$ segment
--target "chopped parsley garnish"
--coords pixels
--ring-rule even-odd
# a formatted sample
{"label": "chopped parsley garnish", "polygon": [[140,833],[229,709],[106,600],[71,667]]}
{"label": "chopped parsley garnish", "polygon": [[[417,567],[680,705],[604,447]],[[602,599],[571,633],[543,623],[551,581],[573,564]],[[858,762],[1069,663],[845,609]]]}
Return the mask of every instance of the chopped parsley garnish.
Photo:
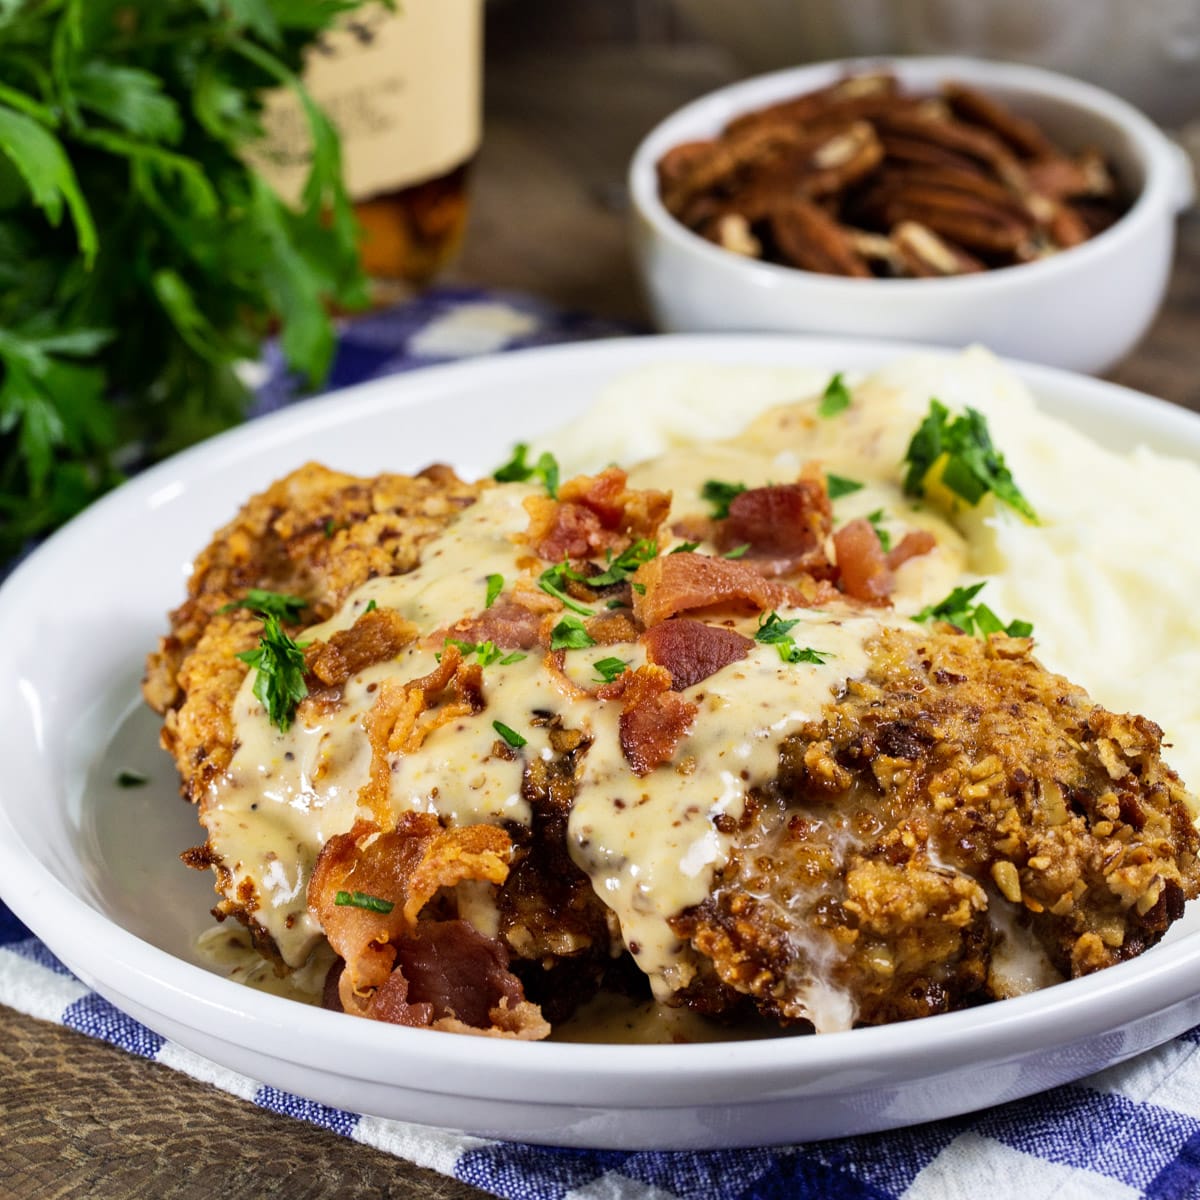
{"label": "chopped parsley garnish", "polygon": [[628,666],[628,662],[615,657],[609,657],[596,661],[593,665],[597,675],[597,682],[612,683],[625,672]]}
{"label": "chopped parsley garnish", "polygon": [[618,598],[607,601],[606,608],[610,609],[617,609],[626,608],[630,606],[623,600]]}
{"label": "chopped parsley garnish", "polygon": [[241,600],[229,602],[218,609],[218,613],[225,613],[244,608],[264,617],[273,615],[277,620],[291,623],[297,621],[301,610],[308,606],[308,602],[300,597],[252,587]]}
{"label": "chopped parsley garnish", "polygon": [[487,577],[487,586],[485,602],[485,608],[490,608],[502,592],[504,585],[504,577],[500,574],[489,574]]}
{"label": "chopped parsley garnish", "polygon": [[949,623],[969,634],[986,637],[993,633],[1004,634],[1010,637],[1029,637],[1033,631],[1033,625],[1027,621],[1016,619],[1006,624],[985,604],[972,603],[974,599],[986,585],[984,581],[967,587],[956,587],[945,599],[920,611],[912,619],[919,623],[935,620]]}
{"label": "chopped parsley garnish", "polygon": [[668,554],[689,553],[694,552],[699,546],[700,542],[685,541],[671,550]]}
{"label": "chopped parsley garnish", "polygon": [[395,907],[393,902],[365,893],[357,891],[349,892],[340,889],[335,895],[335,905],[355,907],[384,914],[390,913]]}
{"label": "chopped parsley garnish", "polygon": [[940,476],[936,479],[941,486],[970,505],[975,505],[989,492],[1032,522],[1038,522],[1036,513],[1015,483],[1002,455],[993,445],[985,416],[968,406],[963,414],[951,418],[949,410],[936,399],[931,399],[929,413],[911,438],[904,460],[908,465],[903,489],[908,495],[925,496],[931,470],[940,466]]}
{"label": "chopped parsley garnish", "polygon": [[324,522],[323,532],[326,539],[332,539],[338,527],[331,516]]}
{"label": "chopped parsley garnish", "polygon": [[364,614],[372,612],[378,608],[376,600],[372,597],[369,601],[364,610]]}
{"label": "chopped parsley garnish", "polygon": [[580,649],[595,645],[595,641],[587,631],[583,623],[578,617],[567,615],[551,630],[551,650]]}
{"label": "chopped parsley garnish", "polygon": [[704,483],[700,494],[702,499],[713,505],[711,516],[715,519],[723,519],[728,517],[731,502],[739,495],[748,490],[745,484],[710,479]]}
{"label": "chopped parsley garnish", "polygon": [[630,586],[634,592],[640,595],[646,595],[646,585],[638,582],[632,582]]}
{"label": "chopped parsley garnish", "polygon": [[861,490],[865,485],[861,482],[830,473],[826,477],[827,493],[830,500],[835,500]]}
{"label": "chopped parsley garnish", "polygon": [[643,564],[657,557],[659,551],[657,542],[651,539],[639,539],[615,558],[609,553],[605,571],[598,575],[586,576],[567,570],[568,576],[591,587],[603,587],[626,581]]}
{"label": "chopped parsley garnish", "polygon": [[750,548],[750,543],[745,543],[735,547],[721,556],[728,559],[739,559],[745,555]]}
{"label": "chopped parsley garnish", "polygon": [[799,647],[790,641],[779,646],[779,653],[782,660],[788,664],[806,663],[817,665],[822,665],[830,658],[835,656],[830,652],[822,652],[810,647]]}
{"label": "chopped parsley garnish", "polygon": [[465,659],[473,654],[477,657],[479,664],[484,667],[489,666],[494,662],[500,665],[508,665],[521,661],[527,657],[523,652],[514,651],[504,656],[501,648],[497,647],[493,641],[489,640],[482,643],[474,643],[448,638],[445,642],[457,646]]}
{"label": "chopped parsley garnish", "polygon": [[144,786],[149,780],[148,776],[140,772],[130,769],[120,769],[115,777],[115,783],[122,788],[132,788]]}
{"label": "chopped parsley garnish", "polygon": [[575,576],[568,563],[565,561],[549,568],[538,577],[538,587],[558,599],[569,609],[586,616],[595,615],[591,609],[575,600],[563,590],[566,580]]}
{"label": "chopped parsley garnish", "polygon": [[256,670],[253,693],[267,711],[269,721],[284,733],[289,729],[297,706],[309,693],[304,679],[305,663],[303,651],[309,643],[298,643],[282,630],[278,616],[266,611],[262,616],[263,624],[257,649],[240,652],[237,657]]}
{"label": "chopped parsley garnish", "polygon": [[850,406],[851,402],[850,393],[844,382],[843,374],[839,372],[832,376],[822,396],[818,409],[819,415],[824,418],[829,418],[837,415]]}
{"label": "chopped parsley garnish", "polygon": [[829,652],[823,652],[807,647],[797,646],[790,632],[800,623],[798,619],[786,620],[780,618],[777,612],[773,611],[761,620],[755,635],[755,641],[776,646],[781,661],[789,664],[806,663],[821,665],[829,658],[834,656]]}
{"label": "chopped parsley garnish", "polygon": [[885,516],[883,508],[871,512],[866,518],[871,525],[878,539],[882,550],[886,553],[892,549],[892,539],[890,533],[881,526]]}
{"label": "chopped parsley garnish", "polygon": [[540,479],[551,497],[557,498],[559,479],[559,466],[554,456],[548,452],[543,452],[534,464],[529,464],[526,460],[530,447],[525,443],[519,443],[514,447],[513,456],[509,461],[494,472],[493,478],[500,482],[524,482],[534,478]]}
{"label": "chopped parsley garnish", "polygon": [[519,749],[527,744],[527,739],[517,732],[508,726],[497,720],[492,723],[494,729],[505,742],[512,748]]}

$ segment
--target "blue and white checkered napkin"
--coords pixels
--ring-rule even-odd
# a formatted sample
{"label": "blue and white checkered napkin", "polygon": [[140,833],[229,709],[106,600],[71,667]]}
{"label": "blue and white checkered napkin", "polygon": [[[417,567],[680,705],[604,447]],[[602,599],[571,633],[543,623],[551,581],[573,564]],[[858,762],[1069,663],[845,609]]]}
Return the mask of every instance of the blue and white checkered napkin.
{"label": "blue and white checkered napkin", "polygon": [[[1200,1028],[1131,1062],[1055,1091],[969,1116],[904,1130],[793,1147],[702,1152],[641,1152],[558,1150],[489,1141],[335,1110],[268,1087],[211,1063],[141,1026],[84,986],[0,903],[0,1002],[27,1014],[64,1025],[187,1073],[270,1110],[306,1120],[511,1200],[971,1200],[1017,1196],[1022,1200],[1200,1199]],[[332,386],[341,386],[415,367],[507,349],[630,332],[616,325],[559,312],[527,297],[465,289],[439,289],[397,309],[356,321],[343,330]],[[288,404],[296,394],[278,364],[272,365],[260,395],[259,412]]]}

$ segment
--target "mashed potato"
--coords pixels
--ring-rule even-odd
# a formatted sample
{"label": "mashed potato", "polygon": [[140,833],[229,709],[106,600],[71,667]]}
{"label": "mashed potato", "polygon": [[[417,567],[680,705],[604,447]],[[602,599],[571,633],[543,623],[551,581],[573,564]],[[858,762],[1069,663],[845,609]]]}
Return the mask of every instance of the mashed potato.
{"label": "mashed potato", "polygon": [[[1200,674],[1200,556],[1186,552],[1193,543],[1193,514],[1200,511],[1200,467],[1138,447],[1120,455],[1100,446],[1075,429],[1041,412],[1029,390],[986,351],[975,349],[960,355],[905,357],[866,377],[848,376],[856,400],[869,402],[873,411],[871,446],[846,444],[845,427],[832,420],[799,438],[772,427],[769,415],[760,418],[759,446],[775,446],[779,478],[815,457],[829,470],[887,485],[898,499],[904,451],[934,396],[956,413],[969,405],[986,415],[994,441],[1042,521],[1033,526],[1005,507],[988,503],[955,519],[967,547],[957,584],[988,581],[981,598],[1004,619],[1023,618],[1033,623],[1037,655],[1045,665],[1085,687],[1096,701],[1117,712],[1146,713],[1164,728],[1168,759],[1191,789],[1200,785],[1200,740],[1187,734],[1200,728],[1200,692],[1187,683]],[[565,476],[612,462],[648,458],[734,435],[754,417],[821,391],[829,374],[810,369],[664,364],[618,380],[588,413],[544,441],[560,458]],[[900,611],[914,611],[945,596],[945,577],[896,596]],[[865,514],[882,494],[875,490],[847,498],[838,514],[846,519]],[[920,514],[908,511],[906,523],[920,523]]]}

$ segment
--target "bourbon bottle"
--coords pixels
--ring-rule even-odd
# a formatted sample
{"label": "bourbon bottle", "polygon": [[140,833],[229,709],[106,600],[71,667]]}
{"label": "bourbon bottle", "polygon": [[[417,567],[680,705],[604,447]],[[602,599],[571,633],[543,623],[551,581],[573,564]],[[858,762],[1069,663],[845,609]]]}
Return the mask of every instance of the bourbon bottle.
{"label": "bourbon bottle", "polygon": [[[400,0],[394,10],[372,2],[348,15],[309,55],[303,77],[310,94],[329,116],[340,134],[345,182],[364,232],[361,254],[365,270],[386,296],[399,284],[424,284],[451,260],[461,241],[467,219],[467,175],[481,138],[482,0]],[[263,118],[267,136],[253,151],[253,163],[286,198],[298,198],[307,174],[309,152],[304,115],[294,94],[284,91],[270,96]]]}

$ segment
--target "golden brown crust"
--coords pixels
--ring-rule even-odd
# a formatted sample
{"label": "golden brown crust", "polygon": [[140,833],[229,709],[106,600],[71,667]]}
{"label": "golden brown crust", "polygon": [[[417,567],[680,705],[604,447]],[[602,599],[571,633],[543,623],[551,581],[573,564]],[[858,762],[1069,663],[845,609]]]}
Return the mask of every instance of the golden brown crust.
{"label": "golden brown crust", "polygon": [[252,587],[294,595],[307,601],[303,622],[309,625],[327,617],[347,594],[370,578],[404,573],[418,564],[421,547],[478,497],[482,485],[463,483],[448,467],[434,466],[417,476],[385,475],[364,479],[308,463],[252,498],[195,559],[185,602],[171,614],[170,632],[148,658],[142,691],[149,705],[164,716],[163,745],[175,758],[187,799],[198,802],[212,779],[227,766],[232,750],[231,707],[247,668],[234,656],[256,644],[260,621],[245,611],[220,613],[222,606],[242,599]]}
{"label": "golden brown crust", "polygon": [[1199,842],[1180,779],[1159,759],[1161,731],[1145,718],[1114,715],[1092,704],[1083,691],[1038,666],[1028,640],[993,637],[987,644],[948,629],[920,632],[885,630],[874,642],[872,667],[816,722],[783,743],[779,780],[750,805],[735,852],[707,903],[674,922],[727,986],[752,996],[763,1010],[794,1022],[810,1017],[813,981],[846,991],[854,1000],[858,1021],[874,1023],[934,1013],[992,997],[993,953],[999,934],[990,917],[1001,910],[1006,928],[1025,927],[1063,975],[1081,975],[1138,954],[1157,941],[1200,889]]}

